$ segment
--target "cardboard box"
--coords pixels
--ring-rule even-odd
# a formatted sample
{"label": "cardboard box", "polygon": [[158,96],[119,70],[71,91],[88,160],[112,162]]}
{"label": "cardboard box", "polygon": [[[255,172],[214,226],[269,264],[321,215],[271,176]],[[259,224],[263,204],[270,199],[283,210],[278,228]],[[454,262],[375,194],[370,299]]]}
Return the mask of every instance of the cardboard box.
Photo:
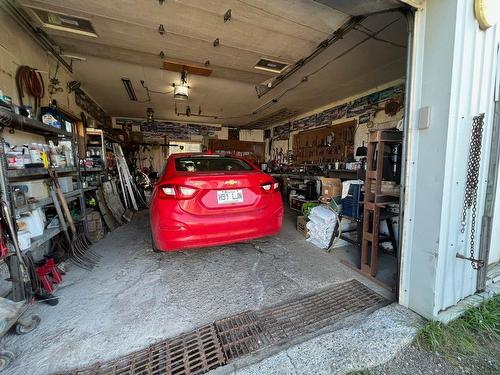
{"label": "cardboard box", "polygon": [[307,223],[307,218],[306,220],[305,216],[297,216],[297,231],[298,231],[306,238],[310,237],[309,236],[308,230],[306,225]]}
{"label": "cardboard box", "polygon": [[322,186],[321,191],[321,195],[323,196],[330,197],[334,197],[341,196],[342,192],[342,183],[340,179],[338,178],[330,178],[322,177],[321,180],[321,184]]}

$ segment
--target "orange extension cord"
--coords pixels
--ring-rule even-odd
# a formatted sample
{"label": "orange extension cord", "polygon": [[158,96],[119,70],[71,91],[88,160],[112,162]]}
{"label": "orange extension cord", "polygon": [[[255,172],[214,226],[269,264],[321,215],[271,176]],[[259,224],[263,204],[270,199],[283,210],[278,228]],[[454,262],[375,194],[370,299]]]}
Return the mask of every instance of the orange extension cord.
{"label": "orange extension cord", "polygon": [[23,100],[25,91],[26,89],[26,94],[33,97],[35,101],[34,104],[34,109],[33,113],[37,114],[37,111],[40,106],[41,102],[41,98],[44,96],[45,92],[44,82],[41,74],[34,69],[28,66],[23,65],[19,67],[16,73],[16,83],[18,91],[19,97],[20,105],[23,106]]}

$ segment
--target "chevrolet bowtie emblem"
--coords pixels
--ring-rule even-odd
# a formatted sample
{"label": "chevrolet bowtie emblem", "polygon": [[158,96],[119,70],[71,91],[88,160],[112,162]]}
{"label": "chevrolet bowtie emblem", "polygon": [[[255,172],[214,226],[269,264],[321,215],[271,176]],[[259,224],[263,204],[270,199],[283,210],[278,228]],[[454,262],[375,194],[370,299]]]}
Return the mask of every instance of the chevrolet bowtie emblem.
{"label": "chevrolet bowtie emblem", "polygon": [[227,185],[232,185],[230,186],[235,185],[239,182],[235,180],[227,180],[229,181],[225,181],[226,186]]}

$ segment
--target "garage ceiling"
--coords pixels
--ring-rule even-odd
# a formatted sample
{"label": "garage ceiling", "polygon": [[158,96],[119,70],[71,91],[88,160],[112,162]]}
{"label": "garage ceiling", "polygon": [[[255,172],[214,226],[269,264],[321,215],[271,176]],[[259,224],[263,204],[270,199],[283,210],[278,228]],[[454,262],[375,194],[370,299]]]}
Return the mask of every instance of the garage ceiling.
{"label": "garage ceiling", "polygon": [[[404,76],[406,48],[406,27],[404,16],[398,12],[380,14],[369,17],[359,26],[280,85],[258,100],[254,86],[267,82],[277,74],[254,69],[255,62],[264,57],[291,64],[311,53],[315,48],[353,15],[365,14],[398,7],[400,2],[394,0],[354,1],[340,0],[294,0],[165,0],[162,6],[158,0],[21,0],[23,6],[53,11],[90,20],[97,34],[97,38],[51,29],[44,29],[65,53],[87,57],[87,62],[74,62],[74,77],[82,82],[82,86],[112,116],[144,117],[146,108],[153,106],[156,118],[211,122],[234,126],[243,126],[277,112],[290,113],[305,112]],[[164,59],[203,66],[208,59],[213,73],[208,77],[189,75],[188,80],[190,88],[189,102],[192,112],[213,115],[218,118],[176,116],[171,83],[180,83],[180,74],[162,69]],[[140,79],[152,90],[167,94],[151,93],[151,103],[130,102],[122,84],[121,77],[131,78],[139,99],[147,99],[145,90],[141,87]],[[232,19],[224,23],[224,14],[231,8]],[[177,110],[184,113],[186,104],[178,102]],[[161,36],[157,29],[161,23],[167,32]],[[373,39],[367,35],[379,31],[377,38],[385,41]],[[216,48],[212,45],[217,37],[220,43]],[[307,75],[309,79],[301,84],[302,78]]]}

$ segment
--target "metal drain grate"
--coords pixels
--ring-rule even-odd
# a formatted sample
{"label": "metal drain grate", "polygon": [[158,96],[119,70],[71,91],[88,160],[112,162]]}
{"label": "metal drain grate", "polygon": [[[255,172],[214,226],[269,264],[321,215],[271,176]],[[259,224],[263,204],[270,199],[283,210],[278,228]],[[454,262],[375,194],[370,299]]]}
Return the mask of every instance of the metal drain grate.
{"label": "metal drain grate", "polygon": [[266,331],[262,327],[255,312],[251,311],[247,311],[218,321],[214,322],[225,355],[228,361],[256,351],[262,347],[268,345],[270,341]]}
{"label": "metal drain grate", "polygon": [[214,325],[206,325],[192,332],[170,339],[165,340],[152,345],[145,349],[129,354],[118,359],[103,363],[98,363],[87,368],[59,374],[86,375],[158,375],[189,375],[202,374],[210,370],[225,364],[225,360]]}
{"label": "metal drain grate", "polygon": [[321,329],[347,316],[387,302],[387,300],[356,280],[351,280],[315,294],[259,312],[258,316],[262,323],[263,328],[267,331],[274,343],[293,338]]}
{"label": "metal drain grate", "polygon": [[387,300],[356,280],[351,280],[314,294],[268,309],[257,312],[248,311],[217,321],[213,324],[204,326],[192,332],[154,344],[146,348],[114,360],[67,372],[60,372],[54,375],[190,375],[201,374],[224,365],[228,362],[268,346],[321,329],[348,316],[372,307],[377,307],[387,303]]}

